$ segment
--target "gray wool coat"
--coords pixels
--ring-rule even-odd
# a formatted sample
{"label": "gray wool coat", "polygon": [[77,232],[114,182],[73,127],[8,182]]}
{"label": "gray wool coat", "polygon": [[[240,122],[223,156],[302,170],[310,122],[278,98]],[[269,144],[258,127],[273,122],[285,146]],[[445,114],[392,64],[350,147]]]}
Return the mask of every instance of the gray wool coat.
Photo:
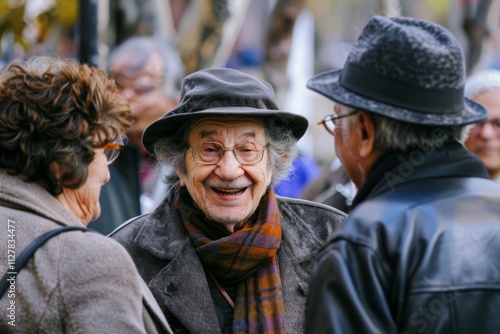
{"label": "gray wool coat", "polygon": [[[55,236],[35,252],[34,256],[23,270],[19,272],[15,283],[0,300],[0,333],[74,333],[172,333],[158,305],[145,284],[138,274],[133,262],[123,247],[115,241],[97,233],[91,232],[72,231]],[[81,222],[60,204],[52,195],[36,184],[23,182],[20,178],[8,175],[0,170],[0,225],[3,229],[0,233],[0,277],[7,271],[9,248],[18,256],[25,247],[38,236],[48,231],[67,225],[82,226]],[[12,233],[8,233],[9,226]]]}
{"label": "gray wool coat", "polygon": [[[161,204],[151,213],[130,220],[109,235],[125,246],[136,264],[140,274],[148,284],[175,333],[210,334],[220,333],[217,317],[202,264],[174,206],[174,190],[171,190]],[[303,200],[278,197],[278,204],[282,226],[282,241],[278,254],[278,258],[282,281],[285,309],[285,325],[289,334],[303,333],[304,327],[307,284],[316,252],[339,226],[347,215],[331,207]]]}

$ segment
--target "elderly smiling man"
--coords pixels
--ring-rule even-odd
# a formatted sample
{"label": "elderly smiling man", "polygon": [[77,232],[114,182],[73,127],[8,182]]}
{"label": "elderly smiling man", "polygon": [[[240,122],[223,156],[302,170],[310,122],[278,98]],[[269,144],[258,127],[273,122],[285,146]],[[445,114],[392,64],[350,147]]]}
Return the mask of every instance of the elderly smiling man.
{"label": "elderly smiling man", "polygon": [[165,313],[173,330],[177,333],[302,333],[304,329],[307,282],[316,251],[345,218],[344,214],[330,207],[307,201],[277,197],[274,193],[272,185],[286,175],[297,152],[297,142],[307,129],[308,121],[301,116],[278,110],[273,90],[268,83],[238,71],[229,69],[206,69],[187,76],[182,83],[181,101],[176,108],[149,126],[143,134],[143,145],[162,162],[174,166],[174,171],[166,177],[174,187],[154,212],[129,221],[111,235],[126,247]]}

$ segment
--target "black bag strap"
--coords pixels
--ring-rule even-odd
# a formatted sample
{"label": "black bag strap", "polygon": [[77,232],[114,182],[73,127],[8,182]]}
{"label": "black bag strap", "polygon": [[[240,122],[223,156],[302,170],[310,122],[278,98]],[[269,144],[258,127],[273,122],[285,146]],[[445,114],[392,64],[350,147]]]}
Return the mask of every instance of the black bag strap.
{"label": "black bag strap", "polygon": [[61,228],[49,231],[43,234],[30,243],[21,253],[19,257],[15,261],[15,266],[13,271],[8,269],[6,274],[2,278],[0,282],[0,298],[2,298],[5,293],[8,289],[11,283],[8,280],[16,279],[17,275],[25,266],[30,259],[38,248],[40,247],[51,238],[63,232],[78,230],[84,231],[90,231],[97,232],[93,230],[85,227],[77,226],[66,226]]}

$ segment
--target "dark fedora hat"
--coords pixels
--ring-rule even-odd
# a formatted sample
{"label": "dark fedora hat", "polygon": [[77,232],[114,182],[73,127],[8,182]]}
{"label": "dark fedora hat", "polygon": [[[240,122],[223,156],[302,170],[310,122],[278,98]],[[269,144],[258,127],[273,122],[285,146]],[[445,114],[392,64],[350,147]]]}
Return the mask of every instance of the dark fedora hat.
{"label": "dark fedora hat", "polygon": [[307,87],[337,102],[355,108],[372,112],[399,121],[416,124],[438,126],[452,126],[469,124],[486,120],[488,116],[486,110],[478,104],[464,97],[465,65],[462,49],[453,34],[437,24],[423,20],[405,17],[389,18],[375,15],[368,23],[353,46],[343,69],[330,71],[317,75],[308,81]]}
{"label": "dark fedora hat", "polygon": [[227,119],[237,116],[270,118],[274,122],[280,122],[290,128],[295,138],[300,139],[308,128],[308,122],[306,118],[300,115],[279,110],[272,86],[267,82],[240,71],[226,68],[211,68],[198,71],[185,77],[181,84],[181,99],[177,107],[149,125],[145,130],[142,137],[143,146],[153,154],[153,146],[157,139],[175,135],[175,130],[190,119],[197,117],[215,116]]}

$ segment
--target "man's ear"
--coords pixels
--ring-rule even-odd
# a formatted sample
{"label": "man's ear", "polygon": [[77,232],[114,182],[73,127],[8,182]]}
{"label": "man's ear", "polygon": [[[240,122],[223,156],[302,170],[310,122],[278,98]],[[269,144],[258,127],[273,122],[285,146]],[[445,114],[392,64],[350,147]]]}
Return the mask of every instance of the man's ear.
{"label": "man's ear", "polygon": [[373,118],[371,114],[365,111],[361,111],[357,114],[360,134],[359,149],[359,155],[364,158],[370,157],[375,150],[375,126]]}

